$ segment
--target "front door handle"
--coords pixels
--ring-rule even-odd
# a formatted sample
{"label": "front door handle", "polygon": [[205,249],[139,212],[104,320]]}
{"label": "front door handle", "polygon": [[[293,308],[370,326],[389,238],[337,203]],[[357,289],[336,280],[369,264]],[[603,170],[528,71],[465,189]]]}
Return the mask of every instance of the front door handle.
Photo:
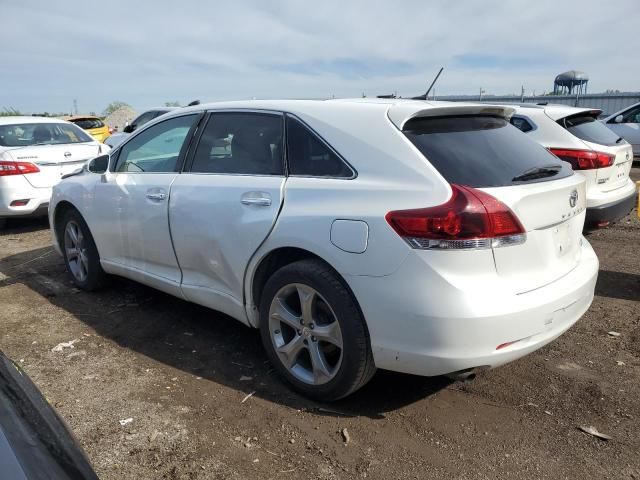
{"label": "front door handle", "polygon": [[156,201],[163,201],[165,200],[167,196],[165,192],[150,191],[146,193],[146,198]]}
{"label": "front door handle", "polygon": [[272,202],[271,197],[268,193],[264,192],[248,192],[243,194],[241,198],[241,203],[244,205],[269,206],[270,206]]}

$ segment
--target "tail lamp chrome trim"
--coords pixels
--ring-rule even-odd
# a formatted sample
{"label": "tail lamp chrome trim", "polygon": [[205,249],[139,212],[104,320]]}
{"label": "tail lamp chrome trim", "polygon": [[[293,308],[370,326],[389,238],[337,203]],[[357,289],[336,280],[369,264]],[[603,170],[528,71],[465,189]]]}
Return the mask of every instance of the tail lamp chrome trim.
{"label": "tail lamp chrome trim", "polygon": [[413,249],[430,250],[478,250],[483,249],[498,248],[523,244],[526,240],[526,233],[513,235],[492,238],[461,240],[438,240],[415,237],[404,237],[404,239]]}

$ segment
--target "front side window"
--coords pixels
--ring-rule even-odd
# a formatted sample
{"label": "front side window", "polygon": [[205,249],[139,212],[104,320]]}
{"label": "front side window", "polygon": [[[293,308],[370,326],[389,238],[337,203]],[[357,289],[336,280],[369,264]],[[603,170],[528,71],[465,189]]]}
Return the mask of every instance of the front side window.
{"label": "front side window", "polygon": [[13,147],[66,144],[92,142],[93,140],[90,136],[77,126],[70,123],[28,123],[26,124],[13,124],[0,126],[0,146]]}
{"label": "front side window", "polygon": [[198,115],[186,115],[180,117],[172,118],[152,126],[134,137],[120,148],[115,172],[130,172],[134,173],[153,172],[177,172],[178,161],[187,136]]}
{"label": "front side window", "polygon": [[290,175],[341,178],[352,178],[355,174],[347,164],[333,151],[301,122],[294,118],[287,116],[287,151]]}
{"label": "front side window", "polygon": [[221,112],[212,114],[203,131],[194,155],[190,172],[199,173],[232,174],[273,175],[283,175],[283,120],[281,115],[262,113]]}
{"label": "front side window", "polygon": [[623,115],[623,118],[622,123],[640,123],[640,107],[636,107],[638,108],[632,109],[630,110]]}

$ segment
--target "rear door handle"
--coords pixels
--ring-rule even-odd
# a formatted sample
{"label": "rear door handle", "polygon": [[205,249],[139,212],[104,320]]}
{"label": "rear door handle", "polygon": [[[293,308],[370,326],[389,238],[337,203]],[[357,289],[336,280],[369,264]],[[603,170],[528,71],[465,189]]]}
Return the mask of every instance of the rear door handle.
{"label": "rear door handle", "polygon": [[151,190],[146,193],[146,198],[156,201],[164,201],[167,197],[166,193],[162,191],[157,191]]}
{"label": "rear door handle", "polygon": [[270,206],[272,202],[271,197],[268,193],[264,192],[247,192],[241,196],[241,203],[244,205],[269,206]]}

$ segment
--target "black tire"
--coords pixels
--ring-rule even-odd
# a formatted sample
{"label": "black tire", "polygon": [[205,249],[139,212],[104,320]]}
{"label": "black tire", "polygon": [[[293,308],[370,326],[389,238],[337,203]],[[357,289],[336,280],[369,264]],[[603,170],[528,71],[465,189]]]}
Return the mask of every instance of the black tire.
{"label": "black tire", "polygon": [[[294,389],[306,396],[319,401],[333,401],[346,397],[366,384],[372,377],[376,370],[371,350],[369,335],[363,316],[350,290],[337,273],[329,266],[321,261],[313,259],[305,259],[285,266],[274,273],[267,282],[262,293],[259,309],[261,338],[268,357],[277,371]],[[272,302],[280,290],[292,284],[302,284],[315,290],[329,306],[335,315],[335,320],[339,323],[342,339],[342,355],[340,364],[335,369],[333,378],[326,383],[318,385],[303,382],[294,376],[280,359],[276,351],[270,325],[269,315]]]}
{"label": "black tire", "polygon": [[[57,233],[60,247],[62,251],[67,270],[70,274],[75,285],[82,290],[91,291],[101,288],[106,284],[106,275],[100,264],[100,259],[98,251],[91,233],[86,223],[79,212],[75,209],[71,209],[66,212],[60,225],[60,229]],[[86,255],[86,274],[84,278],[79,278],[74,272],[70,263],[65,246],[65,234],[68,225],[72,222],[79,227],[82,233],[84,242],[84,251]]]}

